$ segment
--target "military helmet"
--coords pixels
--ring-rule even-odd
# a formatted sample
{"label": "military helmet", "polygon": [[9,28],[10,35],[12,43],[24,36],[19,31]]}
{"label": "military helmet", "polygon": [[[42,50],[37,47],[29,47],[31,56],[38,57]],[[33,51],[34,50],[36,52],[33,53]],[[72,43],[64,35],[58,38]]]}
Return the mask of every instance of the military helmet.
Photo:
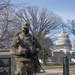
{"label": "military helmet", "polygon": [[22,28],[29,28],[30,26],[30,24],[28,23],[23,23],[22,26]]}

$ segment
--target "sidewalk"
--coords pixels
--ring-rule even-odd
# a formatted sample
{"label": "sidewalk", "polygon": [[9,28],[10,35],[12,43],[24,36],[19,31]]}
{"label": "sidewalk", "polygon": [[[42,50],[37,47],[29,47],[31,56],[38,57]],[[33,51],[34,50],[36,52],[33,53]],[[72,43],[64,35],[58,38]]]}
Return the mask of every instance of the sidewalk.
{"label": "sidewalk", "polygon": [[63,71],[62,70],[52,69],[45,69],[45,73],[43,72],[35,74],[37,75],[63,75]]}
{"label": "sidewalk", "polygon": [[[63,70],[59,69],[45,69],[46,72],[45,73],[43,72],[35,74],[37,75],[63,75]],[[75,72],[72,71],[71,70],[69,75],[75,75]]]}

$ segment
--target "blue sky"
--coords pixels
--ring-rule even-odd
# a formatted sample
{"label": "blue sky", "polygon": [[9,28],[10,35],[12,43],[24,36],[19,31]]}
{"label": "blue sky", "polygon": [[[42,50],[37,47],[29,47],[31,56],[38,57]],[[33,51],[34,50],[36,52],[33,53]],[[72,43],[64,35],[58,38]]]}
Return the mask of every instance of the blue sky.
{"label": "blue sky", "polygon": [[40,8],[45,8],[51,11],[52,11],[57,14],[61,17],[62,17],[63,20],[71,19],[69,20],[74,19],[75,19],[75,8],[74,10],[75,6],[75,0],[12,0],[12,2],[16,4],[20,4],[23,3],[21,4],[26,3],[27,6],[38,6]]}
{"label": "blue sky", "polygon": [[[38,6],[40,8],[45,8],[49,10],[49,11],[53,11],[54,13],[58,15],[65,21],[68,19],[70,20],[75,19],[75,0],[10,0],[13,2],[11,3],[20,4],[24,4],[25,2],[26,6]],[[73,35],[70,35],[71,38],[70,38],[72,42],[75,38]]]}

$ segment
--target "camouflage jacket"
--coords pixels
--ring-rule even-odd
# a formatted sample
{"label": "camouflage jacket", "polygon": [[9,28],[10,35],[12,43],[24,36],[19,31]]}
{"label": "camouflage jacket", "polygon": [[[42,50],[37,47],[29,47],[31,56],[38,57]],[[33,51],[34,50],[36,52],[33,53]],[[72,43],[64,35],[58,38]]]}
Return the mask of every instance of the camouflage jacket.
{"label": "camouflage jacket", "polygon": [[[19,55],[22,50],[26,50],[28,48],[32,50],[37,50],[39,52],[41,50],[41,46],[35,37],[34,38],[31,34],[25,35],[19,34],[18,36],[14,37],[14,38],[11,44],[10,51],[11,53],[15,55]],[[23,41],[26,45],[22,46],[21,44],[22,44]]]}

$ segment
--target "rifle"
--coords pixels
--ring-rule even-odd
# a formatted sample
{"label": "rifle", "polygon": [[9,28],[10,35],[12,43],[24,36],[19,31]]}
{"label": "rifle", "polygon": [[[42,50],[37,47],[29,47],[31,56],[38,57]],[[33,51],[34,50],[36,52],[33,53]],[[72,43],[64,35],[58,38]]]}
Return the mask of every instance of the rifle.
{"label": "rifle", "polygon": [[29,58],[34,60],[35,62],[35,72],[39,73],[41,69],[42,69],[44,73],[45,71],[41,66],[41,65],[38,59],[37,53],[35,54],[31,53],[29,57]]}
{"label": "rifle", "polygon": [[[39,61],[37,56],[35,60],[36,68],[36,72],[40,72],[41,68],[43,71],[44,73],[45,71],[41,66],[40,62]],[[39,68],[40,66],[40,70]],[[38,71],[38,69],[39,69],[39,70]]]}

